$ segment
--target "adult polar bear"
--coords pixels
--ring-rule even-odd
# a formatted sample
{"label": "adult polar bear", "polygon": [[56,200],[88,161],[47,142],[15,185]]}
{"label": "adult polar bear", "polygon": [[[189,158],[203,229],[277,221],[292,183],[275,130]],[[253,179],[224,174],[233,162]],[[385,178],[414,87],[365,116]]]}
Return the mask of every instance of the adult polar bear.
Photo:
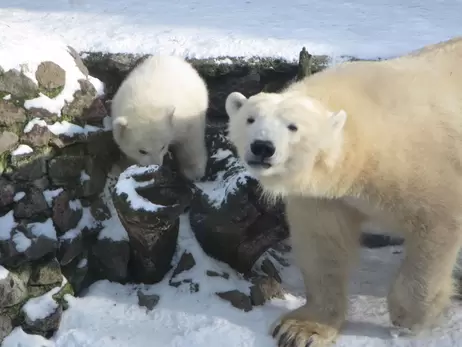
{"label": "adult polar bear", "polygon": [[406,240],[406,256],[387,297],[391,321],[398,329],[414,333],[433,324],[448,304],[453,290],[452,272],[462,240],[462,57],[462,37],[439,43],[401,57],[379,62],[351,62],[332,67],[292,84],[280,93],[261,93],[248,98],[237,92],[230,93],[226,101],[226,109],[230,118],[229,137],[238,150],[238,155],[268,194],[284,196],[295,254],[305,280],[307,304],[285,315],[271,330],[280,347],[327,346],[334,342],[344,322],[347,309],[347,274],[358,252],[360,226],[365,220],[402,233]]}
{"label": "adult polar bear", "polygon": [[147,58],[132,70],[125,80],[121,84],[113,98],[111,106],[113,122],[113,135],[115,141],[127,156],[140,165],[163,164],[163,159],[170,146],[176,156],[180,168],[184,176],[192,180],[200,179],[205,173],[207,161],[207,151],[205,143],[205,135],[206,113],[208,106],[208,91],[205,83],[193,66],[180,57],[171,55],[155,55]]}

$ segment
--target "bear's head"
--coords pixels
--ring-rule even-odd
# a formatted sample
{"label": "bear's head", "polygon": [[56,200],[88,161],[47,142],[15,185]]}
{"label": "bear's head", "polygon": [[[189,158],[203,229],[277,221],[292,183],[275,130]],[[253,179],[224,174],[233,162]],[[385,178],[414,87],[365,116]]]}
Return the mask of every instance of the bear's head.
{"label": "bear's head", "polygon": [[162,165],[164,157],[168,150],[173,138],[173,116],[174,110],[170,109],[154,109],[151,111],[156,113],[156,117],[138,117],[120,116],[113,119],[113,136],[115,141],[123,152],[130,158],[137,163],[144,166],[151,165]]}
{"label": "bear's head", "polygon": [[[303,96],[279,93],[260,93],[248,98],[238,92],[233,92],[227,98],[225,106],[227,114],[230,118],[228,128],[230,140],[237,149],[238,155],[248,170],[262,185],[275,193],[284,194],[300,185],[297,181],[303,176],[303,184],[311,185],[308,181],[318,165],[333,165],[341,150],[343,129],[347,116],[343,110],[336,112],[330,112],[319,102]],[[294,187],[289,189],[290,181]]]}

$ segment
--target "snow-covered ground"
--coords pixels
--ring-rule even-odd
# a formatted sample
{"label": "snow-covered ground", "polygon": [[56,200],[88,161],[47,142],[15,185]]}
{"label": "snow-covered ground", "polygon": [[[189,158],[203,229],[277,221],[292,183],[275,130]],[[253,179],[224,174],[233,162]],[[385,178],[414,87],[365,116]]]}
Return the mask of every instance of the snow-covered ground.
{"label": "snow-covered ground", "polygon": [[299,0],[286,1],[268,0],[242,0],[228,1],[206,0],[57,0],[1,0],[0,5],[0,46],[9,29],[26,34],[39,32],[49,37],[59,37],[78,50],[142,53],[167,52],[191,57],[242,56],[280,56],[290,60],[296,59],[302,45],[314,54],[353,55],[364,58],[384,57],[402,53],[415,48],[461,34],[460,15],[462,11],[462,0],[389,0],[385,1],[369,0],[333,0],[329,1]]}
{"label": "snow-covered ground", "polygon": [[[285,289],[289,291],[284,300],[274,299],[263,306],[246,313],[233,307],[228,303],[216,297],[215,292],[238,289],[244,292],[248,290],[248,283],[241,279],[226,265],[211,259],[201,250],[190,229],[187,215],[182,215],[181,220],[179,246],[175,262],[185,249],[192,253],[197,265],[191,270],[194,281],[200,283],[200,292],[191,294],[188,286],[175,288],[168,285],[169,273],[162,283],[155,285],[123,285],[102,281],[93,285],[84,298],[69,298],[70,308],[64,313],[59,332],[49,341],[37,336],[27,335],[18,327],[4,340],[3,347],[94,347],[139,347],[152,346],[175,347],[199,347],[219,345],[223,347],[264,347],[277,346],[268,333],[269,326],[281,314],[299,306],[304,302],[302,281],[297,268],[292,265],[288,267],[279,266]],[[389,282],[402,258],[401,247],[389,247],[376,250],[362,249],[360,268],[355,271],[351,281],[351,306],[348,322],[336,346],[341,347],[373,346],[378,347],[453,347],[462,346],[462,308],[460,303],[455,302],[443,325],[421,337],[412,339],[405,337],[393,338],[390,333],[385,297]],[[161,302],[151,311],[138,305],[137,292],[140,288],[146,294],[158,294]],[[205,270],[231,273],[229,280],[218,277],[207,277]]]}

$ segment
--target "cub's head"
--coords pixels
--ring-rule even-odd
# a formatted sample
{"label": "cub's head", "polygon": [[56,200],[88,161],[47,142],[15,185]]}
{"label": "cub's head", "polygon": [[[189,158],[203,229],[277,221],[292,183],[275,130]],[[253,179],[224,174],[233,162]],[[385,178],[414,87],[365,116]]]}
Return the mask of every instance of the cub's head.
{"label": "cub's head", "polygon": [[300,96],[271,93],[260,93],[248,98],[238,92],[233,92],[227,97],[225,109],[229,117],[229,136],[231,141],[236,147],[240,158],[244,163],[251,174],[263,181],[282,180],[286,181],[299,174],[309,175],[319,160],[325,160],[335,154],[334,148],[338,148],[342,138],[343,128],[347,117],[345,111],[330,112],[318,102],[309,98]]}
{"label": "cub's head", "polygon": [[156,114],[148,117],[142,117],[134,114],[129,116],[119,116],[113,119],[113,136],[120,149],[132,160],[138,164],[143,166],[152,165],[162,165],[164,157],[168,150],[168,148],[172,141],[174,132],[172,122],[173,110],[151,110]]}

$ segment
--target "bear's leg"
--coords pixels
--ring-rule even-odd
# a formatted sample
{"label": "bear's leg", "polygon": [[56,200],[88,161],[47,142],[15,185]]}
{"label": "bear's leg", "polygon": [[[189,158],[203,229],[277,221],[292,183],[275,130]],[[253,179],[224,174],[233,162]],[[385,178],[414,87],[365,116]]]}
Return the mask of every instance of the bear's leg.
{"label": "bear's leg", "polygon": [[180,170],[184,176],[193,181],[198,180],[204,176],[206,168],[208,156],[205,140],[205,131],[204,126],[195,125],[188,128],[188,132],[181,140],[173,145],[173,146]]}
{"label": "bear's leg", "polygon": [[397,329],[399,333],[417,334],[423,329],[434,325],[448,306],[455,289],[452,273],[457,259],[461,238],[461,229],[457,223],[445,223],[430,229],[423,226],[420,230],[416,230],[406,238],[406,256],[388,295],[388,303],[391,322]]}
{"label": "bear's leg", "polygon": [[360,224],[362,217],[359,213],[338,201],[290,197],[286,203],[287,215],[295,257],[304,277],[306,292],[306,304],[282,317],[272,328],[272,335],[278,342],[278,347],[297,347],[301,346],[320,347],[329,346],[334,342],[345,319],[347,308],[347,295],[348,273],[353,261],[357,258],[359,247]]}

